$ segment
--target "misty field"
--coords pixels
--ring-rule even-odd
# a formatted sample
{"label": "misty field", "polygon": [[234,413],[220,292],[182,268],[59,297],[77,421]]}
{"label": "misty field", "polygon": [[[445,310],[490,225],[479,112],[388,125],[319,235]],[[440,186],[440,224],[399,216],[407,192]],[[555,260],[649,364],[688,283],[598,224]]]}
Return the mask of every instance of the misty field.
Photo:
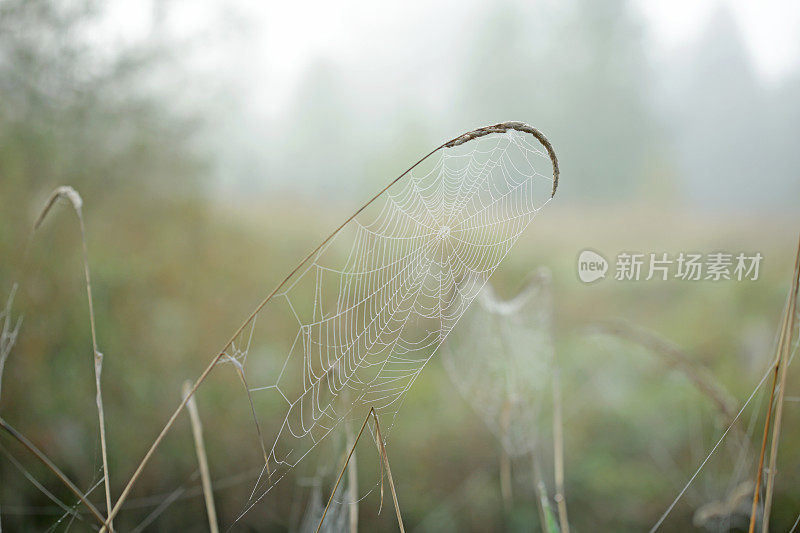
{"label": "misty field", "polygon": [[[549,268],[551,274],[554,359],[561,368],[567,503],[571,525],[580,530],[597,527],[631,530],[649,528],[678,493],[727,426],[711,401],[681,372],[641,345],[598,332],[597,325],[620,319],[668,339],[707,369],[739,409],[774,356],[775,335],[792,263],[791,231],[766,233],[755,224],[722,214],[699,221],[651,205],[618,212],[574,211],[555,205],[532,225],[492,281],[501,297],[512,296],[532,266]],[[103,213],[86,205],[99,343],[105,356],[102,368],[111,478],[127,476],[180,398],[182,382],[197,377],[211,352],[261,296],[252,287],[269,286],[305,252],[346,208],[307,205],[317,220],[311,225],[300,210],[282,211],[279,202],[269,216],[243,215],[220,206],[181,212],[191,223],[169,232],[151,215],[136,225],[136,235],[127,235],[134,212],[95,223],[90,213]],[[98,441],[90,338],[76,224],[67,208],[59,205],[30,248],[21,285],[38,289],[18,293],[14,308],[26,310],[20,336],[6,365],[2,393],[4,415],[41,447],[84,488],[98,479]],[[387,446],[406,527],[433,530],[526,530],[539,523],[530,468],[524,461],[514,463],[512,506],[503,506],[499,444],[454,387],[437,356],[425,370],[403,406]],[[600,251],[647,245],[657,250],[700,249],[721,241],[730,249],[758,249],[766,256],[759,283],[613,282],[585,285],[576,278],[574,249],[587,241]],[[259,450],[247,401],[232,367],[221,367],[198,394],[220,523],[230,522],[247,498],[256,474],[244,470],[258,460]],[[181,491],[155,522],[158,528],[203,528],[206,519],[188,417],[184,415],[144,473],[116,526],[125,530],[137,526],[176,490]],[[763,422],[764,386],[738,423],[752,449],[744,459],[723,447],[706,466],[664,526],[664,530],[683,530],[701,506],[724,500],[735,487],[735,472],[749,480],[755,470],[738,471],[743,460],[751,464]],[[260,530],[297,528],[316,480],[328,494],[342,458],[332,458],[327,468],[309,467],[294,482],[271,493],[244,520]],[[2,520],[5,528],[50,527],[62,513],[8,461],[3,466]],[[792,423],[796,403],[787,400],[772,525],[779,531],[794,522],[797,427]],[[359,523],[366,530],[393,527],[390,504],[378,515],[378,463],[367,442],[358,446],[358,477],[365,496],[359,503]],[[71,498],[53,477],[13,442],[4,439],[4,451],[67,503]],[[542,435],[541,460],[548,486],[553,488],[551,399],[547,395],[535,428]],[[703,235],[680,228],[705,227]]]}
{"label": "misty field", "polygon": [[[232,2],[7,0],[0,3],[0,531],[99,531],[110,514],[114,531],[549,531],[703,531],[796,531],[800,510],[800,381],[797,369],[797,315],[791,295],[798,237],[800,64],[785,42],[795,42],[797,11],[779,3],[755,11],[735,2],[685,4],[621,0],[550,2],[438,2],[390,6]],[[705,270],[693,279],[678,279],[687,256],[729,261],[721,278]],[[586,251],[605,277],[582,282],[579,260]],[[641,272],[620,272],[623,257],[644,259]],[[760,259],[757,272],[736,270],[739,256]],[[664,279],[647,269],[655,257],[665,259]]]}

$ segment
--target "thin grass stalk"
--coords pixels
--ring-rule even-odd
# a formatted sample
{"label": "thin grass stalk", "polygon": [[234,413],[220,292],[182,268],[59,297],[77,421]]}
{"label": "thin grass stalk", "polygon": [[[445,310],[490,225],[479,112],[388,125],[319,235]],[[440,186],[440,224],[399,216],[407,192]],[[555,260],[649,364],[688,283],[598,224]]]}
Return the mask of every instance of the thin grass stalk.
{"label": "thin grass stalk", "polygon": [[[34,225],[34,231],[37,230],[58,198],[64,198],[69,201],[78,218],[81,238],[83,268],[87,295],[93,353],[96,390],[96,406],[97,406],[103,468],[103,473],[107,512],[111,515],[112,503],[110,489],[110,477],[109,473],[104,410],[102,395],[101,379],[103,360],[103,355],[98,349],[90,272],[88,256],[88,251],[84,219],[82,213],[82,199],[76,190],[68,186],[62,186],[54,190],[41,212]],[[109,524],[113,523],[109,518]]]}
{"label": "thin grass stalk", "polygon": [[367,415],[354,442],[353,443],[342,467],[325,508],[315,533],[319,533],[331,503],[349,462],[355,452],[355,448],[363,433],[371,416],[372,410]]}
{"label": "thin grass stalk", "polygon": [[41,462],[70,490],[101,524],[106,524],[106,520],[94,505],[86,499],[84,495],[70,479],[40,450],[29,440],[1,417],[0,418],[0,427],[32,453]]}
{"label": "thin grass stalk", "polygon": [[[355,448],[361,437],[371,416],[375,424],[375,437],[379,455],[379,459],[382,469],[385,468],[391,491],[399,527],[401,533],[405,533],[395,487],[389,464],[388,457],[383,440],[377,415],[373,407],[371,408],[367,415],[340,471],[317,528],[316,533],[319,533],[331,503],[341,481],[345,471],[355,452]],[[383,474],[381,474],[381,507],[382,509],[383,491]]]}
{"label": "thin grass stalk", "polygon": [[[2,381],[5,363],[15,343],[23,319],[19,317],[16,324],[13,328],[9,325],[12,323],[11,312],[14,297],[17,289],[17,285],[13,284],[4,310],[0,312],[0,319],[3,323],[0,333],[0,405],[2,405]],[[0,533],[2,533],[2,513],[0,510]]]}
{"label": "thin grass stalk", "polygon": [[547,487],[544,481],[538,459],[534,450],[531,454],[534,482],[538,496],[537,501],[541,525],[544,533],[560,533],[558,520],[552,508]]}
{"label": "thin grass stalk", "polygon": [[173,491],[137,526],[130,533],[140,533],[148,527],[171,505],[187,492],[184,487],[179,487]]}
{"label": "thin grass stalk", "polygon": [[774,485],[776,474],[776,466],[782,419],[783,404],[786,390],[786,381],[796,318],[798,287],[800,280],[800,241],[797,251],[792,283],[792,290],[790,298],[789,311],[787,317],[787,328],[781,355],[781,374],[775,413],[766,485],[766,493],[764,503],[764,514],[762,522],[762,533],[768,533],[770,515],[773,498]]}
{"label": "thin grass stalk", "polygon": [[[212,486],[204,441],[202,425],[198,410],[194,396],[190,396],[187,405],[187,410],[190,417],[194,442],[199,465],[202,486],[209,525],[210,533],[218,533],[219,531]],[[183,392],[184,396],[188,395],[192,385],[191,381],[185,381],[183,387]]]}
{"label": "thin grass stalk", "polygon": [[778,348],[778,355],[774,364],[772,385],[770,394],[764,427],[756,476],[756,480],[753,497],[748,533],[754,533],[757,519],[758,504],[763,473],[763,469],[767,442],[769,434],[769,428],[774,400],[774,394],[777,383],[780,359],[781,347],[784,341],[784,337],[786,324],[786,316],[784,316]]}
{"label": "thin grass stalk", "polygon": [[[208,375],[225,354],[238,336],[263,308],[294,275],[349,223],[394,185],[432,155],[442,149],[458,146],[477,138],[495,133],[504,133],[510,130],[520,131],[533,135],[545,148],[551,161],[553,170],[553,183],[551,198],[555,195],[558,186],[560,173],[557,156],[551,143],[538,129],[521,122],[505,122],[467,132],[438,146],[416,162],[382,189],[359,208],[343,222],[289,272],[287,276],[269,293],[234,333],[223,348],[211,361],[192,386],[192,395],[204,381]],[[143,470],[162,441],[174,424],[181,411],[185,408],[186,400],[180,403],[158,435],[134,471],[116,503],[109,514],[109,522],[117,515]],[[107,527],[102,527],[99,533],[104,533]]]}
{"label": "thin grass stalk", "polygon": [[798,516],[794,523],[792,527],[789,531],[789,533],[794,533],[800,523],[800,514],[798,514]]}
{"label": "thin grass stalk", "polygon": [[562,533],[569,533],[569,526],[566,503],[564,485],[564,460],[563,423],[562,402],[560,378],[560,370],[557,368],[553,375],[553,388],[554,410],[553,424],[554,456],[554,469],[555,493],[554,498],[557,505],[559,519],[560,529]]}
{"label": "thin grass stalk", "polygon": [[501,494],[506,512],[510,512],[512,508],[513,495],[511,469],[511,461],[508,453],[503,446],[501,452],[501,466],[500,470],[501,484]]}
{"label": "thin grass stalk", "polygon": [[511,460],[507,448],[509,441],[510,418],[511,410],[511,404],[509,400],[505,400],[501,414],[501,465],[500,471],[501,493],[506,512],[511,512],[513,495],[511,469]]}
{"label": "thin grass stalk", "polygon": [[[358,495],[357,457],[353,448],[352,457],[348,465],[348,490],[350,494],[349,524],[349,529],[350,533],[358,533],[358,527],[359,512]],[[355,443],[351,426],[350,420],[346,418],[345,422],[346,444],[350,449]]]}
{"label": "thin grass stalk", "polygon": [[396,490],[391,471],[384,441],[381,432],[379,422],[376,411],[373,407],[371,411],[376,427],[376,439],[378,443],[386,470],[394,505],[399,527],[401,533],[405,533],[400,508],[397,497]]}
{"label": "thin grass stalk", "polygon": [[64,511],[66,515],[70,515],[83,521],[83,518],[75,507],[72,508],[63,502],[55,495],[51,492],[36,479],[4,446],[0,445],[0,450],[14,467],[36,488],[44,495]]}
{"label": "thin grass stalk", "polygon": [[4,323],[0,332],[0,403],[2,399],[2,380],[6,361],[15,344],[22,322],[22,317],[19,317],[13,327],[10,325],[14,322],[11,317],[11,313],[13,302],[17,289],[17,283],[13,284],[4,310],[0,312],[0,319]]}
{"label": "thin grass stalk", "polygon": [[533,481],[536,494],[537,509],[540,523],[543,533],[550,533],[551,531],[548,518],[549,502],[546,485],[543,480],[540,467],[534,450],[530,454],[531,458]]}
{"label": "thin grass stalk", "polygon": [[[511,470],[511,461],[507,448],[510,444],[509,429],[510,431],[512,401],[509,397],[505,399],[500,416],[501,446],[501,456],[500,473],[501,491],[504,507],[507,513],[511,511],[512,505],[513,494]],[[500,340],[504,357],[509,357],[512,352],[502,327],[499,317],[493,314],[492,321],[497,336]]]}
{"label": "thin grass stalk", "polygon": [[100,530],[100,533],[107,531],[109,524],[121,509],[123,504],[139,477],[160,443],[175,423],[177,418],[185,407],[190,396],[194,394],[199,386],[206,378],[211,371],[224,354],[224,351],[216,356],[206,368],[198,379],[193,385],[189,393],[182,401],[172,414],[141,462],[138,465],[131,478],[121,493],[119,498],[113,507],[106,522]]}
{"label": "thin grass stalk", "polygon": [[[773,371],[773,376],[772,385],[770,393],[759,458],[749,526],[748,533],[754,533],[757,518],[758,504],[760,493],[760,488],[763,477],[764,463],[767,442],[769,435],[769,428],[772,415],[775,394],[784,346],[787,342],[787,337],[791,337],[791,333],[789,329],[791,310],[795,307],[797,294],[797,261],[800,261],[800,255],[796,261],[795,271],[789,298],[784,312],[775,361]],[[798,254],[800,254],[799,247]]]}

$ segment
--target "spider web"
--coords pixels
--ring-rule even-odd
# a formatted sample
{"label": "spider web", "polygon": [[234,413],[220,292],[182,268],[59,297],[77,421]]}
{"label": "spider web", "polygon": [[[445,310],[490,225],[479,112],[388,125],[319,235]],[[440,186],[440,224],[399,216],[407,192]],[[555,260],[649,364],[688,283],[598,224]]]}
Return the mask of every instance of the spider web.
{"label": "spider web", "polygon": [[533,452],[541,438],[537,429],[537,414],[541,412],[551,379],[554,354],[552,334],[552,306],[549,273],[543,269],[533,273],[529,281],[515,297],[504,301],[499,298],[490,284],[486,284],[475,305],[467,312],[459,329],[448,341],[442,355],[444,366],[457,389],[501,443],[509,456],[518,458]]}
{"label": "spider web", "polygon": [[360,424],[372,407],[388,431],[408,391],[436,351],[536,214],[549,202],[553,185],[551,158],[532,134],[511,129],[475,139],[466,135],[462,143],[437,150],[348,223],[307,261],[259,312],[254,315],[219,360],[234,365],[248,391],[264,459],[262,471],[238,521],[333,430],[348,418]]}
{"label": "spider web", "polygon": [[[344,482],[339,487],[334,494],[331,508],[320,530],[321,533],[340,533],[349,531],[351,506],[346,502],[342,502],[343,497],[346,493],[349,500],[355,500],[356,496],[352,494],[350,487],[345,488]],[[322,495],[322,478],[318,477],[312,480],[312,488],[308,506],[297,529],[297,533],[317,533],[317,528],[322,517],[325,506]]]}

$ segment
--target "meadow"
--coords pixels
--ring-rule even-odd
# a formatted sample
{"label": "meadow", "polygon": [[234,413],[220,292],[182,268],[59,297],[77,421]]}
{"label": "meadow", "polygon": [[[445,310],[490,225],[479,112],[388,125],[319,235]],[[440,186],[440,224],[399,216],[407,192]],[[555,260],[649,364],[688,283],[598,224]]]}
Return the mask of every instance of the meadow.
{"label": "meadow", "polygon": [[[649,528],[666,508],[725,429],[710,402],[679,369],[671,368],[649,349],[595,332],[597,325],[620,319],[655,333],[684,350],[741,406],[774,356],[774,339],[791,272],[793,233],[788,220],[717,213],[700,217],[653,204],[623,209],[573,208],[552,204],[535,220],[492,281],[501,297],[511,297],[532,267],[547,267],[551,271],[555,357],[562,376],[567,500],[572,524],[578,531],[596,528],[636,531]],[[172,205],[150,211],[85,204],[99,346],[104,356],[103,382],[112,484],[129,473],[180,398],[182,381],[196,377],[222,341],[263,295],[349,208],[345,205],[315,204],[313,199],[294,197],[250,209],[245,205]],[[22,329],[3,375],[3,412],[83,487],[98,479],[98,443],[91,347],[76,221],[68,208],[59,204],[25,251],[7,254],[18,258],[20,288],[13,308],[24,315]],[[514,505],[505,510],[500,493],[498,442],[454,388],[437,356],[411,390],[389,441],[390,460],[407,528],[435,530],[528,530],[536,519],[536,502],[526,465],[514,465]],[[611,255],[617,250],[759,250],[765,258],[758,282],[620,281],[608,279],[587,286],[576,275],[577,251],[587,246]],[[236,374],[223,366],[198,393],[212,477],[220,481],[215,495],[221,523],[232,520],[253,479],[236,479],[255,452],[253,425]],[[156,520],[157,528],[204,528],[205,519],[188,419],[178,423],[144,474],[116,526],[128,530],[143,520],[178,487],[187,489]],[[9,462],[3,462],[2,521],[7,530],[50,527],[61,513]],[[726,497],[737,462],[722,452],[710,462],[663,526],[663,530],[685,530],[700,506]],[[790,529],[795,517],[798,429],[792,424],[796,403],[787,401],[772,523],[776,530]],[[257,507],[246,520],[260,531],[295,527],[310,490],[300,482]],[[393,527],[390,507],[377,514],[378,497],[374,492],[359,503],[360,524],[366,531]],[[11,441],[3,447],[50,490],[69,501],[56,481]],[[757,447],[765,403],[763,387],[740,423],[752,447]],[[364,443],[358,453],[360,487],[376,484],[378,464]],[[551,421],[546,409],[536,428],[549,437]],[[541,459],[552,478],[552,455],[547,445]],[[29,232],[29,224],[14,224],[20,236]],[[791,371],[787,395],[791,397],[794,375]]]}

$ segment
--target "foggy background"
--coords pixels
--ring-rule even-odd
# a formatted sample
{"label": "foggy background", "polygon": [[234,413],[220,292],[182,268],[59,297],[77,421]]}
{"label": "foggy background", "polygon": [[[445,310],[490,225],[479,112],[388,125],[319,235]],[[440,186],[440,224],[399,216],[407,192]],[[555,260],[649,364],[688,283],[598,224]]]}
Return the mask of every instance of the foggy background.
{"label": "foggy background", "polygon": [[[794,258],[800,193],[800,2],[649,1],[345,2],[0,0],[0,295],[3,301],[15,282],[20,287],[15,306],[25,317],[19,340],[4,369],[1,412],[86,488],[97,480],[97,424],[79,240],[73,214],[59,208],[34,235],[30,225],[54,187],[72,184],[83,197],[101,352],[115,495],[179,400],[182,381],[197,376],[224,341],[272,287],[356,207],[434,147],[466,131],[507,120],[525,121],[547,134],[558,154],[562,175],[556,199],[537,218],[493,279],[502,297],[511,297],[525,275],[540,265],[552,271],[557,353],[564,376],[567,499],[576,530],[634,531],[651,528],[725,428],[696,423],[708,414],[687,399],[688,415],[669,402],[693,397],[673,371],[629,348],[586,341],[586,328],[614,317],[654,330],[695,356],[742,405],[774,356],[773,344]],[[497,444],[457,394],[436,359],[411,391],[392,438],[392,468],[408,524],[435,531],[529,531],[536,518],[533,495],[522,489],[513,510],[505,513],[497,491]],[[588,286],[577,281],[575,259],[587,247],[612,258],[619,252],[762,252],[761,278],[755,283],[603,282]],[[198,395],[215,479],[237,472],[237,456],[255,449],[245,397],[235,381],[210,382],[208,396]],[[132,530],[155,506],[145,499],[184,486],[195,465],[187,422],[171,435],[133,493],[140,505],[123,513],[118,524]],[[3,456],[0,460],[0,522],[5,530],[48,529],[61,513]],[[800,402],[787,403],[773,523],[777,531],[788,530],[797,516],[800,493]],[[686,531],[701,505],[729,497],[735,483],[701,476],[664,525],[663,531]],[[204,528],[202,500],[186,497],[162,516],[155,530]],[[297,525],[278,500],[254,512],[252,528],[282,531]],[[378,515],[374,493],[360,505],[363,531],[393,528],[391,508]],[[1,441],[50,490],[68,500],[57,482],[9,440]],[[219,493],[221,523],[230,524],[242,497],[234,487]],[[747,411],[751,441],[760,446],[761,411]],[[709,476],[723,476],[739,463],[709,465]],[[652,450],[650,438],[666,424],[671,433]],[[241,433],[218,431],[230,420],[241,420]],[[375,483],[375,470],[363,469],[363,486]]]}
{"label": "foggy background", "polygon": [[[626,201],[633,197],[655,197],[700,208],[789,208],[798,193],[797,167],[798,83],[800,8],[790,2],[771,1],[755,7],[747,2],[414,2],[311,4],[158,0],[147,2],[56,2],[53,17],[68,18],[91,6],[92,15],[65,32],[89,53],[58,59],[62,70],[88,83],[91,76],[105,76],[120,63],[139,61],[133,89],[160,97],[171,113],[202,122],[191,145],[208,165],[206,192],[248,196],[286,189],[344,194],[385,181],[380,164],[391,162],[399,168],[418,152],[474,127],[504,120],[522,120],[538,126],[554,140],[564,163],[564,201]],[[26,30],[9,28],[8,39]]]}

